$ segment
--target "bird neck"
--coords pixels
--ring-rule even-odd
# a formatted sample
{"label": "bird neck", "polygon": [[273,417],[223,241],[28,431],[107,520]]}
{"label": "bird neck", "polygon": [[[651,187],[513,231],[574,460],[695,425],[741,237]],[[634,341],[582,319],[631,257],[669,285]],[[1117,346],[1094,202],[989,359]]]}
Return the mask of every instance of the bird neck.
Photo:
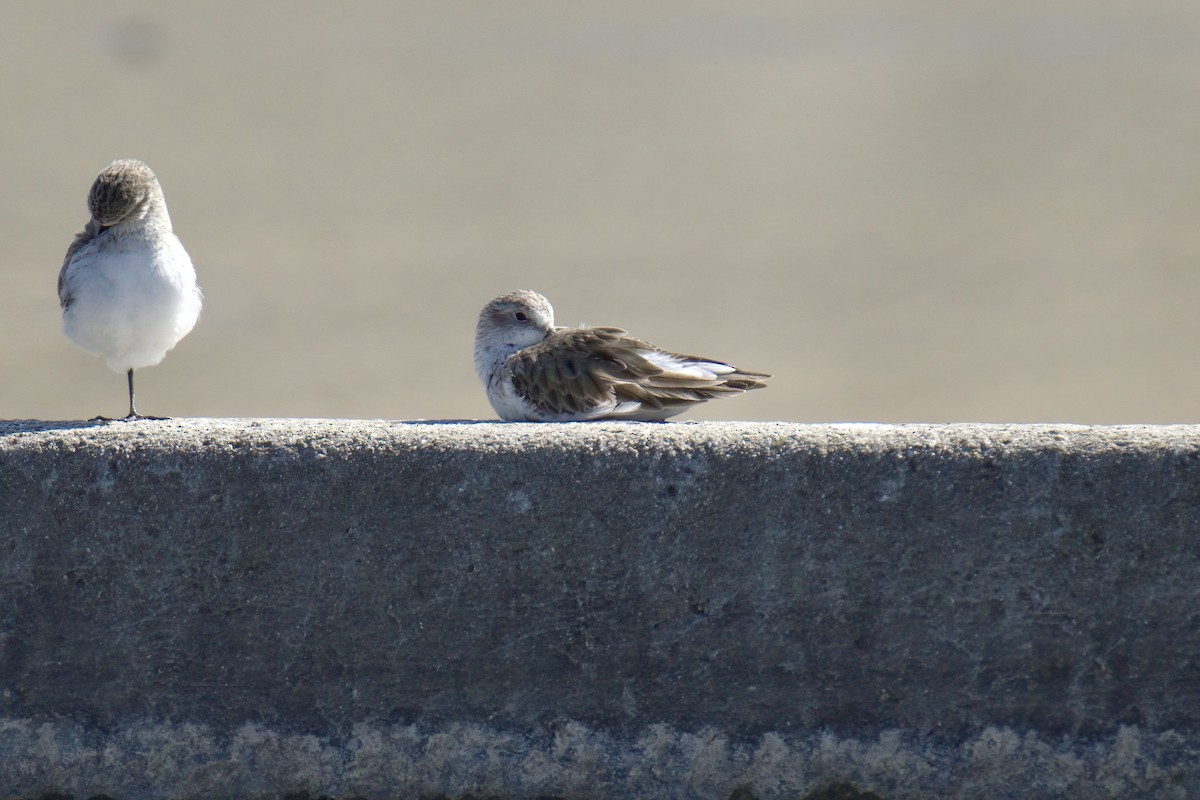
{"label": "bird neck", "polygon": [[521,348],[498,340],[486,338],[477,338],[475,348],[475,369],[477,374],[486,385],[491,376],[495,375],[505,361]]}

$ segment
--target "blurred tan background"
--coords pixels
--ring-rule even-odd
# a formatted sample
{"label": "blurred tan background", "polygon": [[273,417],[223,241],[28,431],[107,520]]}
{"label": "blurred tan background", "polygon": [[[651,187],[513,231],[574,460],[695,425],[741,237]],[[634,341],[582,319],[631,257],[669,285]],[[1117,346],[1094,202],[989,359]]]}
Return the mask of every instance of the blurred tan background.
{"label": "blurred tan background", "polygon": [[85,195],[95,174],[115,156],[142,157],[159,173],[178,232],[196,264],[207,301],[198,327],[157,367],[139,372],[139,405],[145,413],[185,416],[318,416],[404,418],[492,418],[471,366],[471,345],[478,308],[500,291],[534,287],[554,302],[561,324],[615,324],[667,348],[711,356],[777,375],[767,390],[705,406],[691,418],[817,421],[1196,421],[1200,416],[1200,5],[1191,0],[1126,2],[660,2],[212,2],[181,4],[125,1],[8,4],[0,31],[3,270],[0,274],[0,417],[66,419],[125,412],[124,380],[62,336],[54,283],[67,245],[86,220]]}

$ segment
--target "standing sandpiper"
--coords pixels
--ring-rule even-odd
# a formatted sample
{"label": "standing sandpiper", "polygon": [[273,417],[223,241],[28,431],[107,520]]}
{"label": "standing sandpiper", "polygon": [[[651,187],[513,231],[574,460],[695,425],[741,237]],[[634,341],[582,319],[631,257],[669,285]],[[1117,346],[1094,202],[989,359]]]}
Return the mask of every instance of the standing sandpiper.
{"label": "standing sandpiper", "polygon": [[98,174],[87,197],[91,218],[69,247],[58,280],[58,292],[63,314],[63,330],[71,341],[87,352],[105,357],[110,369],[128,375],[129,413],[124,420],[153,419],[138,414],[134,400],[134,369],[156,365],[195,325],[203,300],[191,259],[173,230],[162,190],[151,168],[137,159],[118,159]]}
{"label": "standing sandpiper", "polygon": [[673,353],[628,336],[624,330],[611,327],[568,328],[554,326],[553,309],[546,298],[532,291],[519,290],[496,297],[483,308],[478,321],[474,350],[475,369],[485,387],[491,405],[502,419],[557,422],[608,419],[661,421],[705,400],[763,387],[767,374],[745,371],[719,361]]}

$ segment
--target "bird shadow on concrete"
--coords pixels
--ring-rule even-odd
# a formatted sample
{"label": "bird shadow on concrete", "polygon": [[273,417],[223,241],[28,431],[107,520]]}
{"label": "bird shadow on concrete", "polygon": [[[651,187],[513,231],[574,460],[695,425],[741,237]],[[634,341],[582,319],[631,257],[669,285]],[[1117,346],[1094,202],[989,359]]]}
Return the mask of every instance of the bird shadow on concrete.
{"label": "bird shadow on concrete", "polygon": [[392,424],[413,425],[471,425],[504,424],[503,420],[456,419],[410,419],[400,420],[386,420]]}
{"label": "bird shadow on concrete", "polygon": [[57,421],[47,420],[25,419],[27,420],[0,420],[0,436],[4,436],[27,433],[35,433],[62,430],[83,429],[101,427],[124,421],[120,420],[89,419],[85,420],[63,420]]}
{"label": "bird shadow on concrete", "polygon": [[495,419],[413,419],[409,420],[386,420],[391,423],[406,425],[494,425],[498,426],[517,425],[534,425],[545,426],[582,424],[587,425],[610,424],[648,425],[661,425],[698,424],[698,420],[639,420],[617,419],[602,419],[583,421],[546,422],[516,421]]}

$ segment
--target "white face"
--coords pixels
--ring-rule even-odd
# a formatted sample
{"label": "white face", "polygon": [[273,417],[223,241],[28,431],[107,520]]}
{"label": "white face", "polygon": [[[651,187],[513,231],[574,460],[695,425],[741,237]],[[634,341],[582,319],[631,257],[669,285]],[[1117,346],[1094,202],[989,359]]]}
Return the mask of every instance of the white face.
{"label": "white face", "polygon": [[476,344],[490,349],[499,347],[512,352],[531,346],[543,340],[554,328],[553,310],[546,298],[532,291],[520,290],[502,295],[492,300],[482,310],[477,327]]}

